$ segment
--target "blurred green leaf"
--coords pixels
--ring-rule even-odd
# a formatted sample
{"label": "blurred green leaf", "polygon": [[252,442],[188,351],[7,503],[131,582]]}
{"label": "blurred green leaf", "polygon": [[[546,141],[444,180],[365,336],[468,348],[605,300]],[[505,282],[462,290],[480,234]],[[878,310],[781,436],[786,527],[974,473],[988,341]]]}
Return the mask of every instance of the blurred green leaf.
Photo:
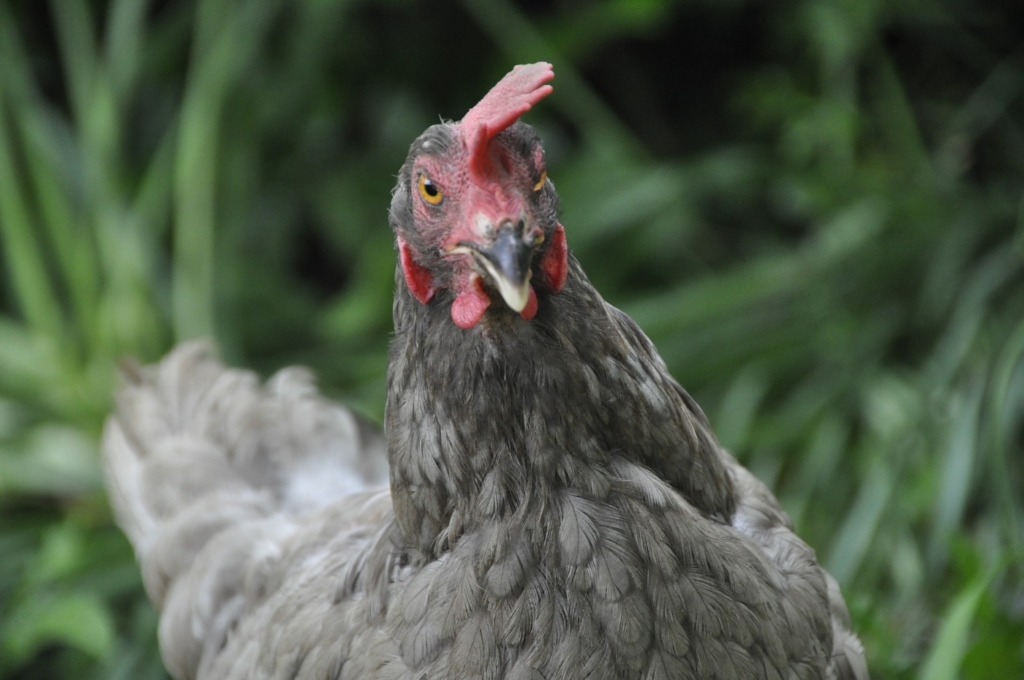
{"label": "blurred green leaf", "polygon": [[15,659],[26,659],[44,645],[51,642],[62,642],[98,659],[106,657],[112,652],[115,635],[113,622],[108,610],[98,598],[90,594],[78,593],[68,595],[28,600],[12,612],[6,622],[4,640],[8,653]]}
{"label": "blurred green leaf", "polygon": [[944,615],[931,650],[924,662],[919,676],[920,680],[955,680],[959,675],[960,666],[968,645],[972,622],[984,595],[995,573],[990,572],[986,574],[980,574],[959,593]]}
{"label": "blurred green leaf", "polygon": [[91,434],[87,434],[63,424],[50,424],[35,427],[19,441],[0,446],[0,493],[22,493],[51,494],[68,497],[99,489],[102,485],[98,463],[96,442]]}

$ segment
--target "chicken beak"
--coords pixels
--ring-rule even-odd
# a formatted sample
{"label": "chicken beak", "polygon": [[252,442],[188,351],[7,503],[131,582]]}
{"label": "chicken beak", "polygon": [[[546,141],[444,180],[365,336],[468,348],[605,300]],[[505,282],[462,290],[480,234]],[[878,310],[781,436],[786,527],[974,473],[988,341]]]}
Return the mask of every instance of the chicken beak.
{"label": "chicken beak", "polygon": [[506,222],[499,230],[497,237],[491,246],[479,248],[480,260],[491,280],[507,305],[518,314],[525,308],[529,299],[530,288],[532,247],[523,241],[522,237],[517,234],[511,222]]}

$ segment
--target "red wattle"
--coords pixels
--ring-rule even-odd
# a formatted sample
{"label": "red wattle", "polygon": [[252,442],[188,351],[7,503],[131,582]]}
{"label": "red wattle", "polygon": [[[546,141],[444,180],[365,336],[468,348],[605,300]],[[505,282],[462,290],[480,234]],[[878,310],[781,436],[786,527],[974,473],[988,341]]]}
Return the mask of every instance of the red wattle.
{"label": "red wattle", "polygon": [[478,323],[488,308],[491,301],[487,294],[480,287],[479,280],[475,275],[470,283],[456,298],[452,305],[451,316],[454,323],[461,328],[470,329]]}
{"label": "red wattle", "polygon": [[415,261],[406,242],[399,235],[398,242],[401,266],[409,290],[421,303],[425,304],[432,298],[436,291],[430,271]]}
{"label": "red wattle", "polygon": [[567,244],[563,226],[559,222],[552,235],[550,244],[539,266],[546,275],[548,285],[553,293],[558,293],[565,285],[568,267],[567,260]]}
{"label": "red wattle", "polygon": [[526,305],[520,313],[522,318],[526,320],[531,320],[536,315],[538,308],[538,301],[536,293],[533,287],[530,285],[528,300]]}

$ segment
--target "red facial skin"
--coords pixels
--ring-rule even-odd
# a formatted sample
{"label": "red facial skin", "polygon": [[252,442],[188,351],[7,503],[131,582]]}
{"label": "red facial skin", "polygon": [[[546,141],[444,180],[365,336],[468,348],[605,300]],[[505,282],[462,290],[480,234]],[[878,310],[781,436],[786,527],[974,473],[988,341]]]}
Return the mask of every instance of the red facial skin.
{"label": "red facial skin", "polygon": [[[525,240],[540,239],[543,230],[531,220],[530,197],[543,170],[543,151],[538,147],[531,162],[510,153],[494,137],[553,89],[547,83],[554,75],[548,63],[517,67],[493,88],[483,100],[469,112],[453,132],[460,143],[443,157],[424,154],[415,161],[412,171],[412,193],[414,217],[421,233],[437,244],[451,265],[452,280],[439,284],[429,269],[419,264],[404,239],[398,239],[401,266],[409,289],[422,304],[429,303],[441,284],[457,292],[450,312],[453,322],[461,328],[470,329],[478,324],[492,302],[469,253],[453,252],[460,244],[468,242],[484,246],[494,237],[493,230],[504,222],[526,220]],[[550,238],[544,257],[536,268],[542,275],[533,280],[526,305],[520,313],[526,321],[535,317],[539,303],[534,286],[540,284],[548,293],[558,293],[564,285],[567,272],[567,252],[564,230],[559,223]],[[420,195],[420,177],[427,177],[440,192],[441,200],[435,204]]]}
{"label": "red facial skin", "polygon": [[[485,189],[468,173],[451,173],[452,164],[438,162],[435,158],[423,157],[414,166],[414,191],[418,192],[418,173],[424,173],[437,185],[444,198],[436,207],[414,195],[414,212],[417,222],[426,233],[433,233],[443,251],[448,252],[463,242],[484,243],[488,236],[478,230],[478,218],[482,217],[492,226],[530,214],[526,193],[532,191],[538,171],[510,164],[502,182],[495,182]],[[455,278],[447,285],[458,292],[451,311],[452,320],[461,328],[468,329],[477,325],[492,302],[469,254],[452,252],[448,257]],[[533,319],[539,307],[535,287],[540,284],[548,293],[558,293],[564,285],[567,272],[567,247],[563,228],[559,223],[551,236],[544,256],[534,270],[543,276],[536,277],[531,285],[527,305],[519,314],[526,320]],[[403,239],[399,238],[399,255],[407,285],[417,300],[425,304],[431,300],[438,289],[438,285],[429,269],[419,264]],[[541,227],[534,225],[527,232],[541,233]],[[509,191],[506,186],[518,187],[521,191]],[[445,223],[455,225],[445,232]],[[446,184],[433,178],[443,176]]]}

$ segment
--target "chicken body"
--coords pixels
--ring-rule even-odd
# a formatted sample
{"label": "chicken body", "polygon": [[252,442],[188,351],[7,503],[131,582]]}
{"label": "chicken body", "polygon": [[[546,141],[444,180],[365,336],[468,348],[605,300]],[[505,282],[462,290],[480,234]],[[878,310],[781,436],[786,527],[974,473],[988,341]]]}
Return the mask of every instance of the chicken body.
{"label": "chicken body", "polygon": [[[689,680],[699,678],[867,678],[861,647],[852,633],[839,589],[793,530],[771,493],[719,446],[700,408],[671,377],[650,342],[629,318],[603,301],[567,250],[539,138],[516,118],[548,92],[549,66],[518,67],[458,124],[435,125],[413,144],[393,199],[391,217],[399,248],[384,441],[341,408],[319,399],[302,373],[286,372],[262,388],[249,373],[225,368],[201,345],[187,345],[129,380],[104,439],[112,502],[138,554],[150,596],[162,610],[160,634],[164,659],[175,678],[629,678]],[[371,489],[383,476],[385,449],[391,488]]]}

